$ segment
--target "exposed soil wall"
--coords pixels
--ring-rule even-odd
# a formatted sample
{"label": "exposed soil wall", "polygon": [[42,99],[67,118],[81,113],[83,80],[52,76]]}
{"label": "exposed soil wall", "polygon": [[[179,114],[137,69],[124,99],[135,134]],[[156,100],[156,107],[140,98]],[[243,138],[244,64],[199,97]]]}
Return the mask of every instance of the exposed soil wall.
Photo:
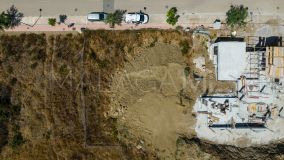
{"label": "exposed soil wall", "polygon": [[257,160],[262,159],[273,160],[279,158],[280,158],[280,156],[284,154],[284,144],[280,142],[278,143],[273,143],[266,145],[260,145],[249,147],[239,147],[228,145],[215,144],[213,143],[198,139],[199,138],[189,138],[191,139],[185,138],[181,138],[188,144],[197,144],[200,148],[201,150],[205,152],[221,159],[231,159],[235,160],[239,159],[244,160]]}

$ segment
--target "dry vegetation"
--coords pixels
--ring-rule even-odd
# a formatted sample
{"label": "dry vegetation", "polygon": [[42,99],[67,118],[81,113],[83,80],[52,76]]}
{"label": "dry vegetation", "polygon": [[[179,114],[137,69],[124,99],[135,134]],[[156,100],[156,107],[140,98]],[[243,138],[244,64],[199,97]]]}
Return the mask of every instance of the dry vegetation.
{"label": "dry vegetation", "polygon": [[[160,49],[164,49],[165,54],[171,55],[171,53],[180,54],[168,60],[161,52],[155,59],[164,59],[160,61],[153,61],[153,66],[158,66],[160,71],[170,70],[174,73],[176,68],[189,68],[187,77],[197,89],[192,91],[192,86],[188,86],[180,97],[187,101],[187,107],[181,108],[179,104],[174,104],[176,108],[169,106],[165,113],[170,115],[167,111],[180,113],[185,120],[187,115],[192,121],[191,110],[191,105],[199,95],[205,93],[209,94],[218,91],[231,90],[233,86],[216,83],[213,72],[202,73],[203,81],[196,81],[191,77],[196,70],[192,60],[196,56],[205,56],[208,63],[207,69],[212,71],[212,66],[209,62],[203,37],[198,37],[193,41],[190,33],[184,33],[172,30],[166,31],[151,30],[123,31],[111,31],[100,30],[96,31],[87,31],[83,34],[52,35],[38,34],[4,35],[0,36],[0,60],[1,64],[0,75],[0,117],[0,140],[1,154],[0,158],[5,159],[99,159],[159,159],[159,156],[166,157],[167,151],[159,151],[163,146],[146,147],[142,149],[137,146],[138,140],[137,135],[128,137],[121,129],[121,119],[115,117],[111,111],[112,104],[119,104],[113,101],[114,94],[112,90],[115,79],[123,70],[132,71],[141,71],[145,64],[137,58],[144,55],[153,56]],[[168,87],[162,91],[178,98],[178,93],[172,93]],[[168,104],[180,100],[172,99]],[[177,65],[167,65],[173,62]],[[204,86],[205,81],[211,81]],[[133,127],[126,132],[132,132]],[[141,138],[147,140],[147,136]],[[142,81],[147,83],[148,79]],[[176,139],[174,138],[174,146]]]}

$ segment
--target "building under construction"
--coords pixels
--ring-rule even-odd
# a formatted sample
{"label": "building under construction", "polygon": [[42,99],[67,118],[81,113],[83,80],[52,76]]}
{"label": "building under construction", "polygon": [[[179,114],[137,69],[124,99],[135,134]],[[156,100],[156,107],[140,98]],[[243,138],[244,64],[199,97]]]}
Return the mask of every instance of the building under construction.
{"label": "building under construction", "polygon": [[209,48],[210,57],[215,65],[216,73],[216,79],[222,81],[231,81],[236,84],[236,91],[233,93],[224,94],[206,95],[199,98],[196,103],[194,109],[197,114],[198,127],[196,129],[200,136],[205,138],[210,136],[205,134],[207,132],[214,131],[211,136],[216,136],[216,132],[226,129],[226,130],[231,129],[231,134],[235,134],[236,138],[244,132],[256,136],[248,131],[243,131],[243,129],[257,129],[262,131],[257,134],[268,134],[276,125],[279,121],[284,120],[282,117],[282,111],[284,104],[284,89],[283,85],[284,77],[284,48],[282,45],[282,37],[252,37],[242,38],[220,37]]}

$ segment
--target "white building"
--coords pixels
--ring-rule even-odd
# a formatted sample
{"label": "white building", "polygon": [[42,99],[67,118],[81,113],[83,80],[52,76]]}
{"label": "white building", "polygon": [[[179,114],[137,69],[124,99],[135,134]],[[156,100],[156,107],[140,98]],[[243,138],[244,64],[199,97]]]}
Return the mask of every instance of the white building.
{"label": "white building", "polygon": [[225,41],[223,42],[219,42],[212,45],[211,48],[213,50],[211,57],[214,61],[215,66],[216,70],[216,76],[217,80],[236,81],[240,76],[244,74],[244,72],[248,66],[247,67],[248,61],[248,56],[246,53],[246,44],[245,42],[233,41]]}

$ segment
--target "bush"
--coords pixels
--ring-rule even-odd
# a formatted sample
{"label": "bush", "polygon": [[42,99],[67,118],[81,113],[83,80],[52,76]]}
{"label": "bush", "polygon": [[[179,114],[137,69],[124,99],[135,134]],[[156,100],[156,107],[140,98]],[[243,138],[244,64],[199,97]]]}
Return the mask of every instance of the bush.
{"label": "bush", "polygon": [[19,131],[16,131],[16,132],[12,139],[11,146],[13,149],[14,149],[19,146],[25,143],[24,139],[22,135]]}
{"label": "bush", "polygon": [[56,19],[54,18],[49,18],[48,20],[48,24],[52,26],[55,26],[56,22]]}
{"label": "bush", "polygon": [[10,118],[14,119],[18,116],[20,115],[21,110],[21,106],[19,105],[6,105],[0,104],[0,122],[8,122],[8,121]]}
{"label": "bush", "polygon": [[187,78],[190,74],[190,70],[189,66],[186,66],[184,69],[184,73]]}
{"label": "bush", "polygon": [[105,60],[97,60],[98,66],[101,68],[106,68],[108,66],[109,62],[107,59],[103,59]]}
{"label": "bush", "polygon": [[226,14],[227,16],[226,22],[228,26],[229,25],[232,28],[246,25],[245,19],[248,17],[248,8],[243,6],[244,5],[231,5],[229,10],[228,10]]}
{"label": "bush", "polygon": [[1,104],[0,105],[0,122],[4,122],[8,121],[8,119],[10,118],[10,114],[8,106],[9,108],[9,106]]}
{"label": "bush", "polygon": [[96,60],[97,59],[97,55],[95,51],[92,49],[90,55],[89,55],[92,60]]}
{"label": "bush", "polygon": [[59,19],[60,23],[65,23],[65,22],[67,18],[67,16],[65,15],[59,15]]}
{"label": "bush", "polygon": [[13,71],[13,67],[9,65],[7,68],[7,72],[10,74],[12,74],[14,70]]}
{"label": "bush", "polygon": [[2,148],[3,147],[8,143],[8,128],[6,124],[1,122],[0,120],[0,151]]}
{"label": "bush", "polygon": [[38,65],[38,63],[36,62],[34,63],[32,63],[30,67],[32,68],[30,69],[35,69]]}
{"label": "bush", "polygon": [[12,105],[11,108],[11,115],[15,117],[15,116],[19,116],[21,111],[21,106],[19,105]]}
{"label": "bush", "polygon": [[5,29],[9,28],[11,21],[10,17],[5,13],[3,11],[0,15],[0,31]]}
{"label": "bush", "polygon": [[0,15],[0,30],[3,30],[9,28],[14,28],[14,27],[19,25],[20,24],[23,17],[23,13],[19,12],[17,8],[13,5],[5,12],[2,12]]}
{"label": "bush", "polygon": [[123,16],[126,12],[126,10],[117,10],[113,13],[109,13],[106,18],[105,23],[109,24],[111,28],[114,28],[116,24],[119,25],[121,25],[123,18]]}
{"label": "bush", "polygon": [[11,21],[10,20],[10,24],[9,27],[12,28],[16,27],[16,26],[20,25],[22,19],[24,15],[23,13],[19,12],[17,8],[13,5],[6,11],[7,13],[7,14]]}
{"label": "bush", "polygon": [[17,77],[16,79],[15,77],[10,80],[10,85],[13,86],[17,83]]}
{"label": "bush", "polygon": [[37,60],[43,62],[44,62],[47,56],[45,52],[45,50],[38,50],[38,51],[36,54],[35,52],[32,59],[34,60]]}
{"label": "bush", "polygon": [[59,71],[60,74],[65,76],[68,75],[69,71],[67,66],[68,65],[64,64],[60,66]]}
{"label": "bush", "polygon": [[180,16],[178,15],[177,14],[177,8],[176,7],[172,7],[167,13],[167,18],[166,22],[171,25],[173,26],[177,23]]}
{"label": "bush", "polygon": [[181,51],[183,55],[187,54],[189,50],[189,44],[187,40],[184,40],[180,42],[179,45],[181,47]]}
{"label": "bush", "polygon": [[183,29],[183,27],[179,25],[178,26],[177,25],[175,29],[179,31],[182,31]]}

